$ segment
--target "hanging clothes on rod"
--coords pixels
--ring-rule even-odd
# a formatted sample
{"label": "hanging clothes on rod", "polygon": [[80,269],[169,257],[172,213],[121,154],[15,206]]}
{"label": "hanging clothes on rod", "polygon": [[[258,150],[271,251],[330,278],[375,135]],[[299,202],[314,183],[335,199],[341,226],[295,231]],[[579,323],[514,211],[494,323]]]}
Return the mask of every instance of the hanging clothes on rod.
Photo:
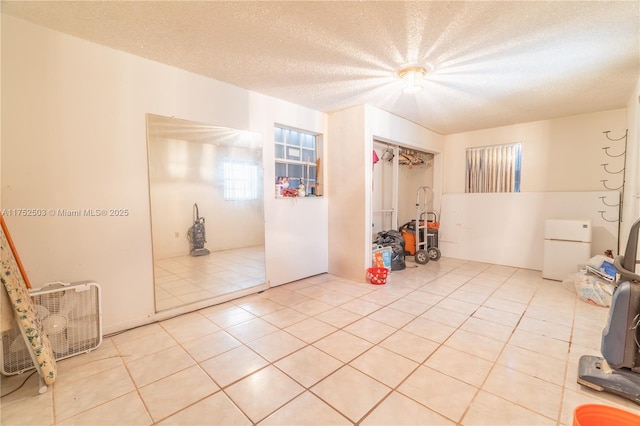
{"label": "hanging clothes on rod", "polygon": [[420,152],[415,150],[411,150],[404,148],[400,148],[399,159],[399,164],[404,165],[408,165],[412,166],[425,164],[427,162],[425,153]]}

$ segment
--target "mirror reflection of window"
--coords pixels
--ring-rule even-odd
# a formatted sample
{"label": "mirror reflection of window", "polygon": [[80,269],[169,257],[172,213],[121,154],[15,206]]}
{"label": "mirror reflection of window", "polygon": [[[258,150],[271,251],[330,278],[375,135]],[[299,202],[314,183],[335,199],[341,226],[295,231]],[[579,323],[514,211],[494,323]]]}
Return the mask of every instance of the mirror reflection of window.
{"label": "mirror reflection of window", "polygon": [[229,201],[255,200],[258,196],[258,166],[253,163],[228,161],[223,163],[223,172],[224,200]]}

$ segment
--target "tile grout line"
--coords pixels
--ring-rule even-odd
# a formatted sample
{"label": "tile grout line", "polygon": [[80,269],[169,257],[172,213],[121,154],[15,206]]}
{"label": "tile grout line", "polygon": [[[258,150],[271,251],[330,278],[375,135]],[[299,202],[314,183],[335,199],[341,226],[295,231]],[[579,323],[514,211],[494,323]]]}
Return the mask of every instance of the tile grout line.
{"label": "tile grout line", "polygon": [[[509,337],[504,343],[500,351],[492,363],[492,365],[482,382],[477,388],[477,390],[474,396],[471,400],[457,424],[461,424],[462,421],[467,414],[472,403],[477,397],[490,376],[492,371],[494,370],[502,354],[506,348],[511,338],[517,329],[519,324],[525,316],[526,312],[534,298],[538,290],[537,288],[536,291],[530,298],[525,309],[521,313],[517,323],[514,325]],[[505,399],[499,395],[496,395],[484,389],[484,391],[502,400],[520,407],[528,411],[547,418],[552,419],[548,417],[516,402]],[[520,268],[516,268],[510,276],[485,299],[485,302],[503,286]],[[472,314],[468,316],[466,321],[474,315]],[[463,323],[460,327],[465,324]],[[443,345],[447,342],[445,341]]]}
{"label": "tile grout line", "polygon": [[[365,318],[367,318],[372,314],[386,307],[391,303],[388,304],[379,306],[380,308],[367,314],[363,315],[358,319],[353,321],[338,328],[331,333],[320,338],[311,343],[307,343],[307,345],[291,353],[286,355],[270,364],[277,369],[300,385],[305,389],[302,393],[306,392],[310,392],[338,413],[348,419],[350,418],[345,413],[341,412],[338,408],[333,406],[330,402],[325,400],[319,395],[313,392],[312,388],[339,370],[346,366],[350,367],[390,389],[390,391],[372,408],[366,412],[364,416],[353,424],[357,424],[363,420],[373,409],[381,404],[400,384],[397,385],[396,388],[391,388],[386,384],[381,382],[376,378],[371,376],[366,373],[361,371],[355,367],[351,366],[351,362],[358,358],[369,351],[374,347],[378,347],[379,343],[368,342],[373,344],[372,346],[363,352],[357,355],[352,359],[346,362],[336,358],[334,356],[315,346],[313,344],[323,339],[340,331],[346,332],[355,337],[362,339],[360,336],[355,335],[343,329]],[[342,363],[341,366],[308,387],[300,383],[286,372],[277,367],[274,363],[289,356],[294,353],[298,352],[309,346],[311,346]],[[261,421],[269,417],[282,407],[280,407],[268,414],[265,418],[260,420]],[[403,381],[423,364],[419,363]],[[376,291],[377,289],[360,296],[353,300],[361,298]],[[300,396],[300,393],[292,399],[284,404],[282,405],[284,406],[296,398]],[[393,334],[394,334],[401,329],[397,328]],[[334,306],[334,308],[344,305],[344,303],[340,305]],[[400,354],[396,354],[407,359],[409,359]],[[414,401],[422,406],[424,406],[416,401]],[[279,329],[286,332],[288,331],[281,329]],[[428,283],[427,281],[424,285]]]}

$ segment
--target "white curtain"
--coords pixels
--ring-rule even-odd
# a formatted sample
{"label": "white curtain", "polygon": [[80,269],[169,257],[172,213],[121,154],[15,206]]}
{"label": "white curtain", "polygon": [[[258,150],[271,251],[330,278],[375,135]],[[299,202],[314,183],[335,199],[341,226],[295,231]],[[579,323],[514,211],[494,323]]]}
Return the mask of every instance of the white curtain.
{"label": "white curtain", "polygon": [[520,179],[521,145],[519,142],[514,144],[490,146],[486,147],[468,148],[466,151],[466,179],[465,192],[470,193],[509,192],[520,192]]}

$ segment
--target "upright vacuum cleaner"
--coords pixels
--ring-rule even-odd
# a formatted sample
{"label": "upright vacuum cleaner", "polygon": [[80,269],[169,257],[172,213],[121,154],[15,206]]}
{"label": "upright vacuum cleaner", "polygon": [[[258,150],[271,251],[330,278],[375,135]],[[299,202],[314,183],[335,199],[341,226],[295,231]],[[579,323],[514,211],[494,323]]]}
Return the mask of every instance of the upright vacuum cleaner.
{"label": "upright vacuum cleaner", "polygon": [[205,242],[206,244],[205,225],[205,219],[199,216],[198,204],[194,204],[194,222],[193,226],[189,229],[187,235],[189,240],[191,244],[191,256],[199,256],[206,255],[210,254],[209,250],[204,247]]}
{"label": "upright vacuum cleaner", "polygon": [[620,255],[614,259],[614,264],[620,276],[614,291],[606,325],[602,332],[601,349],[602,357],[583,355],[579,361],[579,368],[578,383],[596,390],[616,394],[640,404],[640,276],[635,273],[636,259],[640,226],[640,218],[632,225],[624,256]]}

